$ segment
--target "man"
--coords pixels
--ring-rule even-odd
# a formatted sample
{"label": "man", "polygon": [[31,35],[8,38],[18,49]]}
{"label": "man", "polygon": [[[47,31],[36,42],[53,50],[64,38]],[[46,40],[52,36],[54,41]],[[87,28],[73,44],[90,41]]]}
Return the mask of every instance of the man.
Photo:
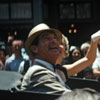
{"label": "man", "polygon": [[[35,56],[34,62],[33,66],[29,68],[29,69],[25,75],[22,82],[21,89],[22,90],[39,92],[51,94],[60,94],[68,92],[72,92],[67,84],[65,84],[66,79],[64,74],[63,71],[62,71],[58,69],[56,71],[56,67],[53,66],[56,64],[61,64],[62,59],[64,56],[64,49],[62,45],[60,45],[62,41],[62,34],[59,30],[50,28],[45,24],[43,23],[34,27],[30,32],[27,40],[26,41],[25,45],[26,51],[29,55],[29,56],[33,57]],[[64,67],[68,73],[68,76],[70,76],[80,71],[93,62],[95,58],[96,54],[97,42],[98,36],[95,37],[95,34],[92,38],[93,41],[92,42],[90,50],[86,57],[83,58],[79,61],[71,65],[65,65]],[[99,33],[99,37],[100,39],[100,35]]]}
{"label": "man", "polygon": [[12,44],[12,48],[13,54],[7,59],[5,64],[6,66],[6,70],[10,71],[14,71],[18,72],[18,69],[21,62],[26,60],[28,59],[24,57],[21,52],[22,46],[22,41],[20,40],[13,40]]}

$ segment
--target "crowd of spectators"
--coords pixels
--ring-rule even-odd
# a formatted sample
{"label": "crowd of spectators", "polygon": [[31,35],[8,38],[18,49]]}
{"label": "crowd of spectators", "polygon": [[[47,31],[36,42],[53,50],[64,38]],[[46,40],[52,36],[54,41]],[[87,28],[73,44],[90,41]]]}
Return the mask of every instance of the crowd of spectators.
{"label": "crowd of spectators", "polygon": [[[13,35],[9,35],[8,38],[7,42],[5,43],[0,44],[0,70],[14,71],[18,72],[22,74],[26,74],[24,73],[28,70],[28,67],[32,65],[33,61],[34,60],[30,57],[28,55],[25,50],[24,44],[23,40],[14,38],[14,36]],[[97,56],[93,64],[89,66],[85,69],[78,73],[71,77],[83,78],[88,79],[100,80],[100,66],[99,62],[100,58],[100,39],[98,42],[97,54],[96,54]],[[62,65],[67,64],[71,64],[76,61],[80,59],[85,56],[88,51],[88,50],[90,46],[90,41],[85,41],[85,42],[80,45],[81,46],[70,45],[69,48],[69,55],[62,60]],[[25,68],[25,72],[24,71],[24,67],[22,66],[26,66]]]}
{"label": "crowd of spectators", "polygon": [[[0,70],[3,71],[12,71],[17,72],[23,75],[25,74],[30,66],[32,66],[34,59],[35,58],[33,58],[27,54],[25,49],[23,40],[14,38],[14,36],[8,36],[8,41],[4,44],[0,45]],[[76,74],[71,76],[72,77],[74,77],[86,79],[90,79],[100,81],[100,62],[99,64],[100,58],[100,41],[99,39],[98,44],[97,52],[95,61],[89,66],[80,72]],[[87,53],[90,46],[90,42],[88,41],[85,42],[81,44],[83,45],[77,46],[70,46],[66,48],[69,49],[69,55],[65,56],[62,60],[61,64],[63,65],[67,64],[71,64],[79,60],[83,57],[85,57]]]}

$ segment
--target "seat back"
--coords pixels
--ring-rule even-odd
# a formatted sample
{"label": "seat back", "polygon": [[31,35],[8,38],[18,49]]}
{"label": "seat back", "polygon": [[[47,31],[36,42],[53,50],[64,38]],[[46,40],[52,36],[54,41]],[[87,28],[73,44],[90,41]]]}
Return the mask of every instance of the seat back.
{"label": "seat back", "polygon": [[69,77],[69,79],[68,83],[72,90],[73,89],[80,88],[78,89],[85,88],[90,88],[94,89],[99,92],[100,92],[100,83],[96,80],[91,79],[87,79],[79,78]]}

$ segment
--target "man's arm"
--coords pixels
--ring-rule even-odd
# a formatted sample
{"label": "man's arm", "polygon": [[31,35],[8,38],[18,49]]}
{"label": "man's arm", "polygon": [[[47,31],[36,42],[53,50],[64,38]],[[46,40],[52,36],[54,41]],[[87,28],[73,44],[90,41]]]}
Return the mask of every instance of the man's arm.
{"label": "man's arm", "polygon": [[[93,63],[96,57],[97,46],[97,42],[100,38],[100,31],[97,32],[92,35],[91,36],[91,42],[90,47],[85,57],[77,61],[72,64],[68,65],[63,65],[63,67],[65,67],[68,73],[68,76],[72,76],[81,71]],[[61,60],[63,57],[65,51],[64,50],[61,46],[60,48],[61,52],[61,54],[58,58],[56,64],[61,64]]]}
{"label": "man's arm", "polygon": [[86,56],[81,59],[77,61],[72,64],[68,65],[64,65],[64,66],[66,69],[68,73],[68,76],[72,76],[81,71],[93,63],[96,57],[97,41],[95,41],[95,42],[91,40],[91,45],[86,55]]}

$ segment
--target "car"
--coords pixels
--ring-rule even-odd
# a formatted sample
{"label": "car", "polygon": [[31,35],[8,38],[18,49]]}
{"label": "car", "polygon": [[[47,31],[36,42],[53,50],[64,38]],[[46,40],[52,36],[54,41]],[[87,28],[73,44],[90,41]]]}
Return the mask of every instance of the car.
{"label": "car", "polygon": [[[6,71],[0,71],[0,97],[3,99],[18,99],[25,98],[27,100],[30,98],[30,99],[33,98],[35,100],[54,100],[61,96],[62,95],[49,94],[41,93],[34,91],[20,91],[20,88],[23,77],[23,75],[18,72]],[[99,93],[100,91],[100,83],[98,81],[90,79],[85,79],[79,78],[69,77],[68,82],[68,83],[71,88],[72,89],[81,88],[79,89],[87,87],[90,88],[97,90]]]}

